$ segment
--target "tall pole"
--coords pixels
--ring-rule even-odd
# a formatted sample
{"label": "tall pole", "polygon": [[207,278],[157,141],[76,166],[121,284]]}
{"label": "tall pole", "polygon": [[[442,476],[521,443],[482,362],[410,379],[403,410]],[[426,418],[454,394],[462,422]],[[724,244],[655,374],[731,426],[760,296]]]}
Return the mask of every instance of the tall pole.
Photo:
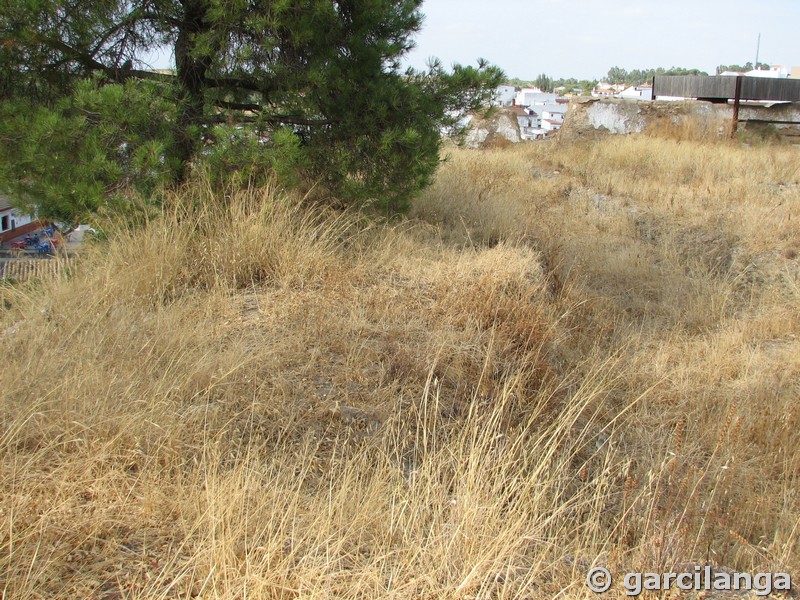
{"label": "tall pole", "polygon": [[761,35],[759,32],[758,36],[757,47],[755,64],[754,65],[754,70],[758,70],[760,47],[760,41]]}
{"label": "tall pole", "polygon": [[741,75],[736,77],[735,88],[735,94],[733,110],[733,116],[731,132],[731,137],[734,138],[738,130],[739,115],[742,84],[743,77]]}

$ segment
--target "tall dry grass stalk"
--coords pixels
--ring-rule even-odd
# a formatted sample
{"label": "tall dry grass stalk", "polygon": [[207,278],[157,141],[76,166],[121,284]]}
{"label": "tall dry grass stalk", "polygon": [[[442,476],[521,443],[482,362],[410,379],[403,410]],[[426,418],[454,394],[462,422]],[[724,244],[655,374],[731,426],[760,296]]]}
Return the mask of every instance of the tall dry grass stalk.
{"label": "tall dry grass stalk", "polygon": [[4,598],[540,598],[588,596],[584,573],[594,563],[619,572],[705,562],[740,569],[798,571],[800,509],[795,491],[800,473],[798,311],[798,173],[797,149],[631,136],[582,144],[546,143],[482,152],[455,150],[407,223],[371,227],[355,212],[326,211],[273,189],[246,190],[217,199],[199,183],[166,200],[162,213],[140,228],[119,228],[84,256],[68,278],[4,286],[0,330],[6,357],[0,375],[0,589]]}

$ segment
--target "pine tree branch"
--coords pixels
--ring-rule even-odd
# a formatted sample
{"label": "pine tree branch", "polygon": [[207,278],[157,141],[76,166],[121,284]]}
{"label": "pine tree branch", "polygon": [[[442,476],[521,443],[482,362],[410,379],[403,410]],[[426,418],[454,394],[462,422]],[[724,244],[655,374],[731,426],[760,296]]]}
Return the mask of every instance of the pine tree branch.
{"label": "pine tree branch", "polygon": [[[280,124],[304,126],[317,126],[332,125],[336,121],[325,119],[312,119],[296,115],[280,114],[267,115],[262,113],[258,115],[244,116],[239,116],[235,121],[246,123],[261,122],[273,124]],[[245,105],[248,106],[256,106],[259,110],[257,111],[250,108],[241,108],[240,103],[230,103],[222,101],[214,103],[221,108],[230,108],[234,110],[243,110],[253,112],[263,111],[265,109],[256,105]],[[203,119],[210,124],[220,124],[229,122],[227,115],[217,115]]]}

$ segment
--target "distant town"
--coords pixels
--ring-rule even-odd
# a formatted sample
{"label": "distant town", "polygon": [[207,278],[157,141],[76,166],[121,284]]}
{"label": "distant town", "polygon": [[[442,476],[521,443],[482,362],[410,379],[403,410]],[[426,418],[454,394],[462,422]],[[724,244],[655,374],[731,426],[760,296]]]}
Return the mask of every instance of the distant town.
{"label": "distant town", "polygon": [[[584,95],[600,98],[612,97],[648,101],[653,99],[652,77],[663,75],[709,75],[696,69],[656,69],[627,71],[618,67],[609,70],[607,80],[595,81],[569,79],[553,80],[543,74],[533,81],[512,80],[496,89],[493,106],[511,108],[516,114],[521,138],[525,140],[545,139],[562,127],[571,98]],[[716,77],[740,76],[785,79],[800,79],[800,66],[769,65],[759,62],[756,69],[751,62],[744,65],[723,65],[717,68]]]}

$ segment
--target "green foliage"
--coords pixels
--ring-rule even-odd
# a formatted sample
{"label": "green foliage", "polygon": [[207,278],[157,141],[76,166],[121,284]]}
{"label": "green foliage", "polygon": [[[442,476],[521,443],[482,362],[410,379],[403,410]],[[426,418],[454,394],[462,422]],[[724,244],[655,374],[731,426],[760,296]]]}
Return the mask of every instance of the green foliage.
{"label": "green foliage", "polygon": [[567,92],[574,93],[581,93],[586,94],[590,93],[599,82],[596,80],[578,80],[574,78],[568,78],[564,79],[559,79],[554,81],[554,88],[564,87]]}
{"label": "green foliage", "polygon": [[544,74],[540,74],[537,78],[534,85],[544,92],[552,92],[555,86],[552,79]]}
{"label": "green foliage", "polygon": [[754,67],[752,62],[749,61],[743,65],[734,64],[728,65],[720,65],[716,67],[716,75],[728,71],[744,73],[753,70],[768,70],[771,66],[766,63],[760,62]]}
{"label": "green foliage", "polygon": [[[100,208],[110,195],[131,189],[150,194],[169,181],[182,181],[196,168],[210,172],[211,179],[222,186],[272,173],[290,183],[304,177],[351,201],[374,203],[388,209],[402,209],[416,192],[429,183],[437,165],[441,130],[455,130],[461,116],[486,104],[503,73],[481,60],[477,68],[457,66],[449,73],[434,63],[427,72],[401,71],[399,62],[412,46],[411,37],[421,26],[420,0],[194,0],[102,1],[80,4],[65,0],[26,0],[0,12],[0,47],[9,50],[0,56],[0,73],[8,77],[0,86],[0,112],[11,117],[1,128],[10,143],[0,153],[0,186],[23,194],[46,215],[64,218]],[[177,61],[174,75],[156,74],[143,70],[142,58],[150,50],[167,47]]]}
{"label": "green foliage", "polygon": [[615,84],[639,85],[645,83],[650,82],[654,76],[674,76],[697,75],[707,76],[708,73],[695,68],[689,69],[680,67],[645,69],[636,69],[629,71],[615,66],[610,69],[607,75],[607,82]]}
{"label": "green foliage", "polygon": [[607,75],[607,79],[609,83],[616,84],[626,83],[629,77],[628,72],[624,69],[617,66],[610,68]]}
{"label": "green foliage", "polygon": [[267,132],[249,125],[225,125],[215,126],[208,137],[209,143],[202,153],[202,165],[209,182],[219,189],[243,186],[250,183],[258,185],[273,177],[281,184],[288,186],[297,186],[300,182],[300,174],[306,165],[306,156],[301,147],[300,137],[289,127],[279,127]]}
{"label": "green foliage", "polygon": [[[614,84],[639,85],[650,82],[654,76],[687,75],[709,75],[700,69],[675,67],[665,68],[635,69],[630,71],[617,66],[610,68],[604,81]],[[545,91],[551,91],[563,87],[567,93],[572,92],[590,93],[600,80],[579,80],[575,78],[552,79],[546,75],[542,74],[535,80],[529,81],[516,78],[507,81],[511,84],[526,87],[537,87]],[[717,68],[717,73],[727,69],[734,70],[743,70],[744,68],[735,66],[721,66]],[[747,63],[747,71],[751,68],[751,63]]]}
{"label": "green foliage", "polygon": [[175,106],[163,99],[157,86],[149,82],[132,80],[124,84],[100,85],[95,79],[76,82],[74,93],[59,100],[51,107],[19,98],[0,103],[0,180],[29,211],[48,217],[68,221],[79,219],[100,209],[115,196],[133,190],[150,195],[171,178],[175,165],[170,163],[168,150]]}
{"label": "green foliage", "polygon": [[[506,81],[510,84],[521,87],[538,87],[544,91],[554,91],[559,88],[563,87],[565,93],[589,93],[598,84],[598,80],[579,80],[575,78],[566,78],[552,79],[545,75],[541,75],[536,80],[528,81],[515,78]],[[545,84],[548,89],[542,88],[540,84]]]}

